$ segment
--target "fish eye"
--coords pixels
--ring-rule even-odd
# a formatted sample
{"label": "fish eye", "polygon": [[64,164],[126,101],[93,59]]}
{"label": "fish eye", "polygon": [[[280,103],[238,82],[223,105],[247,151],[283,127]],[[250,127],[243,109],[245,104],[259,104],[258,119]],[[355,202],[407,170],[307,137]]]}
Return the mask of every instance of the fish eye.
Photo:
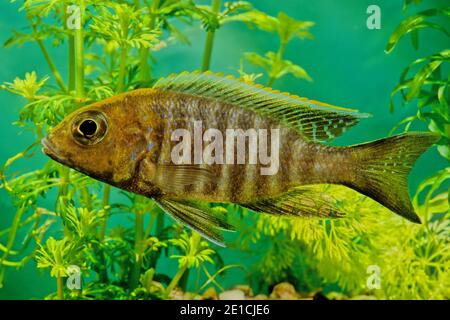
{"label": "fish eye", "polygon": [[86,145],[92,145],[97,143],[101,141],[105,136],[107,132],[107,123],[106,118],[101,112],[97,111],[87,111],[78,115],[75,119],[72,126],[72,134],[74,138],[79,144]]}
{"label": "fish eye", "polygon": [[97,123],[94,121],[96,120],[88,119],[83,121],[82,121],[78,128],[78,129],[80,132],[82,134],[87,137],[91,136],[95,134],[98,128]]}

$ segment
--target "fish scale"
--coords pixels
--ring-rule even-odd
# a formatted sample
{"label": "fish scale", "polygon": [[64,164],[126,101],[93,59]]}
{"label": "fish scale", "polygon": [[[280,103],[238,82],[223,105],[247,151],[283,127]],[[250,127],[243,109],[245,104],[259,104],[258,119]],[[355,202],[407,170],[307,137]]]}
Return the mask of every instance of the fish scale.
{"label": "fish scale", "polygon": [[[159,163],[166,163],[169,156],[170,146],[174,146],[170,141],[170,131],[181,128],[187,129],[193,133],[192,125],[194,121],[202,121],[205,128],[216,128],[220,130],[225,137],[226,129],[240,129],[245,130],[253,128],[263,128],[269,131],[273,128],[278,128],[272,120],[262,118],[255,113],[249,113],[235,107],[226,106],[220,103],[216,103],[208,106],[207,113],[201,111],[207,109],[201,105],[206,102],[188,95],[179,94],[175,94],[166,104],[159,102],[155,109],[162,118],[169,114],[173,117],[177,118],[184,116],[185,118],[178,122],[179,126],[173,126],[174,122],[168,123],[164,131],[165,132],[163,145],[164,157],[160,159]],[[254,196],[264,196],[276,194],[285,189],[284,185],[289,182],[281,177],[284,175],[266,176],[258,174],[261,167],[260,165],[251,165],[247,163],[243,165],[213,165],[211,170],[216,174],[217,182],[212,185],[203,183],[191,189],[193,194],[201,194],[208,190],[208,198],[216,197],[218,201],[225,199],[231,199],[236,202],[240,202],[248,199]],[[252,177],[247,171],[252,171],[257,173],[255,187],[247,187],[247,192],[241,192],[245,185],[247,185]],[[281,134],[289,134],[289,139],[301,138],[291,130],[283,129]],[[227,122],[220,121],[219,120],[226,116]],[[279,140],[284,141],[287,140],[281,136]],[[219,167],[219,175],[214,167]],[[224,137],[224,151],[226,148],[225,139]],[[246,149],[248,152],[248,144],[246,141]],[[167,110],[161,108],[163,104]],[[230,110],[224,114],[223,110]],[[210,193],[216,189],[217,193]],[[192,141],[192,151],[194,146]],[[270,144],[268,148],[270,151]]]}

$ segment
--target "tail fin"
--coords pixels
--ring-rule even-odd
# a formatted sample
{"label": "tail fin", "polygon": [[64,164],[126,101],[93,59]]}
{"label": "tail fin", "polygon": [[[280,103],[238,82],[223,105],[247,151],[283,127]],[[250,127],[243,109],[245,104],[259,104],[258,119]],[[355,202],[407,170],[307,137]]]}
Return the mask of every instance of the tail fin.
{"label": "tail fin", "polygon": [[426,133],[416,132],[414,133],[408,133],[382,139],[350,147],[350,151],[356,161],[356,176],[349,182],[346,185],[371,198],[398,214],[413,222],[417,223],[421,222],[414,210],[409,197],[408,188],[407,177],[414,163],[419,156],[434,143],[439,140],[439,136],[431,133]]}

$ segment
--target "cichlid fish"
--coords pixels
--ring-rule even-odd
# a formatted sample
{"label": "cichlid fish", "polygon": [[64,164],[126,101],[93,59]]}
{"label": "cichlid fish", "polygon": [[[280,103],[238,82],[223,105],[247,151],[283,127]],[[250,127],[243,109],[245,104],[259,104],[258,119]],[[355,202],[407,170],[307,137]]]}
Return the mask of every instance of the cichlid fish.
{"label": "cichlid fish", "polygon": [[[292,95],[209,72],[186,72],[161,79],[151,88],[128,92],[82,108],[69,115],[42,140],[43,152],[55,160],[85,174],[119,188],[154,199],[165,212],[217,244],[223,244],[222,230],[232,230],[225,216],[212,211],[206,204],[211,202],[234,203],[253,210],[269,214],[288,216],[339,217],[343,215],[335,200],[325,193],[318,192],[317,184],[337,184],[349,187],[375,200],[392,211],[413,222],[421,223],[411,204],[407,188],[407,176],[416,159],[430,146],[438,140],[438,136],[430,133],[408,133],[347,147],[333,147],[321,143],[338,136],[369,115]],[[228,129],[238,128],[246,132],[252,129],[277,130],[279,137],[277,167],[274,174],[261,174],[261,169],[268,167],[268,163],[250,163],[251,153],[245,163],[211,162],[207,163],[201,159],[191,162],[173,163],[173,150],[181,141],[174,139],[174,130],[181,129],[190,132],[197,130],[194,124],[200,124],[202,132],[210,127],[225,136]],[[193,139],[184,144],[189,148],[183,159],[190,160],[195,148],[206,148],[209,142]],[[232,152],[226,156],[239,157],[236,149],[227,149],[228,138],[222,146],[218,144],[215,153],[224,150]],[[266,156],[276,153],[274,140],[267,139]],[[250,147],[249,139],[244,146]]]}

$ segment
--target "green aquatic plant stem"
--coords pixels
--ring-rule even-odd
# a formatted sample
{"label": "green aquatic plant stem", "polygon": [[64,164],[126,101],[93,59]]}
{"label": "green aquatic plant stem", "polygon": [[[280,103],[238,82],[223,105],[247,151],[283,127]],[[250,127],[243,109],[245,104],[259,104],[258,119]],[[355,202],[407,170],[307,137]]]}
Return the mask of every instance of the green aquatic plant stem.
{"label": "green aquatic plant stem", "polygon": [[68,186],[70,182],[70,173],[69,168],[65,166],[61,166],[60,169],[61,184],[60,195],[66,196],[68,192]]}
{"label": "green aquatic plant stem", "polygon": [[29,21],[31,22],[31,26],[34,34],[36,35],[35,40],[44,56],[45,59],[58,85],[61,89],[63,92],[67,91],[65,84],[50,55],[42,40],[42,39],[39,38],[37,29],[36,28],[36,24],[32,22],[30,17],[28,17]]}
{"label": "green aquatic plant stem", "polygon": [[[211,30],[207,32],[206,40],[204,50],[202,62],[202,71],[206,71],[209,70],[213,47],[215,34],[215,30]],[[216,14],[219,12],[221,1],[219,0],[212,0],[211,9],[212,7],[212,12]]]}
{"label": "green aquatic plant stem", "polygon": [[[101,222],[99,237],[99,241],[103,241],[105,237],[107,228],[107,224],[109,217],[109,210],[110,192],[111,188],[108,184],[104,184],[103,196],[102,200],[103,210],[104,216]],[[100,258],[102,261],[102,266],[103,266],[99,273],[99,276],[102,282],[107,282],[108,280],[108,275],[106,267],[106,258],[104,253],[102,253]]]}
{"label": "green aquatic plant stem", "polygon": [[64,300],[63,289],[64,284],[63,277],[59,275],[58,275],[56,280],[57,284],[57,299],[60,300]]}
{"label": "green aquatic plant stem", "polygon": [[130,289],[133,290],[138,287],[142,262],[143,254],[144,229],[144,214],[141,212],[136,212],[135,215],[135,244],[134,242],[135,259],[130,279]]}
{"label": "green aquatic plant stem", "polygon": [[125,46],[121,48],[120,57],[119,74],[118,79],[117,92],[119,93],[124,92],[125,88],[126,67],[127,51],[128,51],[126,47],[127,46]]}
{"label": "green aquatic plant stem", "polygon": [[268,87],[272,87],[273,84],[276,79],[274,77],[270,76],[269,77],[267,84]]}
{"label": "green aquatic plant stem", "polygon": [[6,168],[10,166],[16,161],[21,158],[23,158],[27,157],[31,154],[29,153],[35,146],[40,145],[40,140],[38,140],[33,143],[27,147],[21,152],[18,153],[12,157],[9,158],[0,169],[0,181],[2,182],[2,186],[9,192],[13,191],[11,187],[9,187],[7,180],[6,182],[6,177],[5,172]]}
{"label": "green aquatic plant stem", "polygon": [[[69,28],[66,28],[67,33],[68,53],[68,90],[72,92],[75,88],[75,47],[74,36]],[[67,11],[68,6],[65,2],[63,5],[63,21],[66,22],[68,18]]]}
{"label": "green aquatic plant stem", "polygon": [[[155,210],[156,209],[156,205],[154,205],[154,216],[152,219],[154,221],[150,222],[153,224],[151,225],[156,224],[155,231],[154,235],[158,238],[162,238],[164,231],[165,213],[160,211],[161,210]],[[158,251],[151,257],[150,264],[152,267],[156,267],[156,264],[162,251]],[[146,231],[151,232],[151,228]]]}
{"label": "green aquatic plant stem", "polygon": [[140,58],[139,67],[140,67],[139,78],[141,81],[146,82],[150,81],[151,77],[150,71],[150,67],[148,61],[149,54],[148,49],[149,48],[141,48],[139,54]]}
{"label": "green aquatic plant stem", "polygon": [[84,87],[84,40],[83,25],[83,21],[85,6],[84,0],[79,0],[78,4],[80,8],[80,13],[81,27],[75,30],[74,40],[75,44],[75,67],[76,71],[75,78],[75,89],[78,97],[84,98],[85,94]]}
{"label": "green aquatic plant stem", "polygon": [[[46,61],[58,85],[61,89],[63,92],[67,91],[66,85],[65,84],[50,55],[42,40],[36,37],[36,41],[40,49],[43,54]],[[32,29],[36,32],[34,25]]]}
{"label": "green aquatic plant stem", "polygon": [[187,270],[188,270],[186,265],[184,265],[180,267],[174,277],[169,284],[166,289],[165,295],[167,299],[168,298],[170,294],[177,285]]}
{"label": "green aquatic plant stem", "polygon": [[[287,44],[287,42],[282,41],[276,55],[277,59],[277,61],[276,59],[277,64],[281,63],[283,59],[285,48]],[[275,65],[272,65],[272,69],[270,73],[269,74],[269,78],[267,84],[267,86],[271,87],[276,79],[276,78],[270,75],[273,72],[277,65],[273,64]]]}
{"label": "green aquatic plant stem", "polygon": [[107,223],[109,216],[109,210],[108,205],[109,207],[110,192],[111,188],[108,184],[104,184],[103,199],[102,201],[104,213],[104,217],[101,225],[101,229],[99,237],[101,241],[102,240],[103,240],[105,236],[107,227]]}
{"label": "green aquatic plant stem", "polygon": [[8,249],[8,248],[0,243],[0,251],[7,252],[9,252],[10,255],[17,255],[18,253],[18,251]]}
{"label": "green aquatic plant stem", "polygon": [[[6,266],[4,267],[9,267],[20,268],[24,266],[26,261],[30,260],[26,258],[28,258],[29,257],[25,257],[25,258],[18,262],[8,261],[2,261],[1,260],[0,265]],[[0,288],[2,288],[2,284],[0,284]]]}
{"label": "green aquatic plant stem", "polygon": [[87,186],[84,185],[80,187],[80,189],[81,199],[85,207],[90,211],[92,210],[92,206],[89,191],[87,187]]}
{"label": "green aquatic plant stem", "polygon": [[[38,208],[35,213],[27,218],[19,224],[18,228],[20,228],[34,221],[39,218],[40,214],[41,214],[38,210],[42,209],[40,208]],[[13,226],[9,227],[0,231],[0,237],[2,237],[10,232],[13,228]],[[13,251],[10,251],[10,255],[11,253]],[[2,251],[6,251],[4,250],[2,249]],[[46,211],[45,209],[44,213]]]}
{"label": "green aquatic plant stem", "polygon": [[[149,54],[149,48],[142,47],[139,52],[140,56],[139,64],[140,68],[140,74],[139,79],[144,82],[149,82],[151,79],[151,70],[150,66],[148,62]],[[149,26],[152,31],[156,26],[157,20],[156,10],[157,11],[160,5],[160,0],[153,0],[152,2],[151,9],[150,14],[151,12],[151,18]]]}
{"label": "green aquatic plant stem", "polygon": [[16,239],[17,232],[21,222],[22,217],[25,211],[26,206],[22,206],[17,209],[16,214],[13,221],[12,227],[9,233],[5,251],[2,256],[0,260],[0,288],[4,287],[3,286],[3,282],[5,274],[5,267],[2,263],[7,259]]}
{"label": "green aquatic plant stem", "polygon": [[[65,211],[68,206],[68,188],[70,181],[70,170],[68,167],[64,166],[61,165],[59,170],[60,180],[60,184],[58,192],[56,207],[59,214],[63,221],[64,231],[64,235],[68,235],[68,232],[65,220]],[[58,201],[58,200],[62,198],[62,201]]]}
{"label": "green aquatic plant stem", "polygon": [[165,226],[164,225],[165,217],[165,213],[163,212],[158,212],[157,215],[158,213],[156,224],[156,231],[155,233],[157,237],[160,237],[162,234]]}
{"label": "green aquatic plant stem", "polygon": [[119,71],[117,87],[117,93],[121,93],[125,91],[125,81],[127,69],[127,60],[128,46],[126,42],[128,35],[129,30],[128,30],[130,23],[129,17],[123,17],[123,19],[119,19],[120,21],[120,31],[122,34],[122,41],[119,43],[120,47],[120,54]]}
{"label": "green aquatic plant stem", "polygon": [[75,72],[76,74],[75,67],[75,40],[73,35],[68,35],[68,83],[69,91],[71,91],[75,90]]}
{"label": "green aquatic plant stem", "polygon": [[149,237],[154,224],[157,217],[157,215],[150,212],[150,220],[145,231],[144,239],[147,239]]}

